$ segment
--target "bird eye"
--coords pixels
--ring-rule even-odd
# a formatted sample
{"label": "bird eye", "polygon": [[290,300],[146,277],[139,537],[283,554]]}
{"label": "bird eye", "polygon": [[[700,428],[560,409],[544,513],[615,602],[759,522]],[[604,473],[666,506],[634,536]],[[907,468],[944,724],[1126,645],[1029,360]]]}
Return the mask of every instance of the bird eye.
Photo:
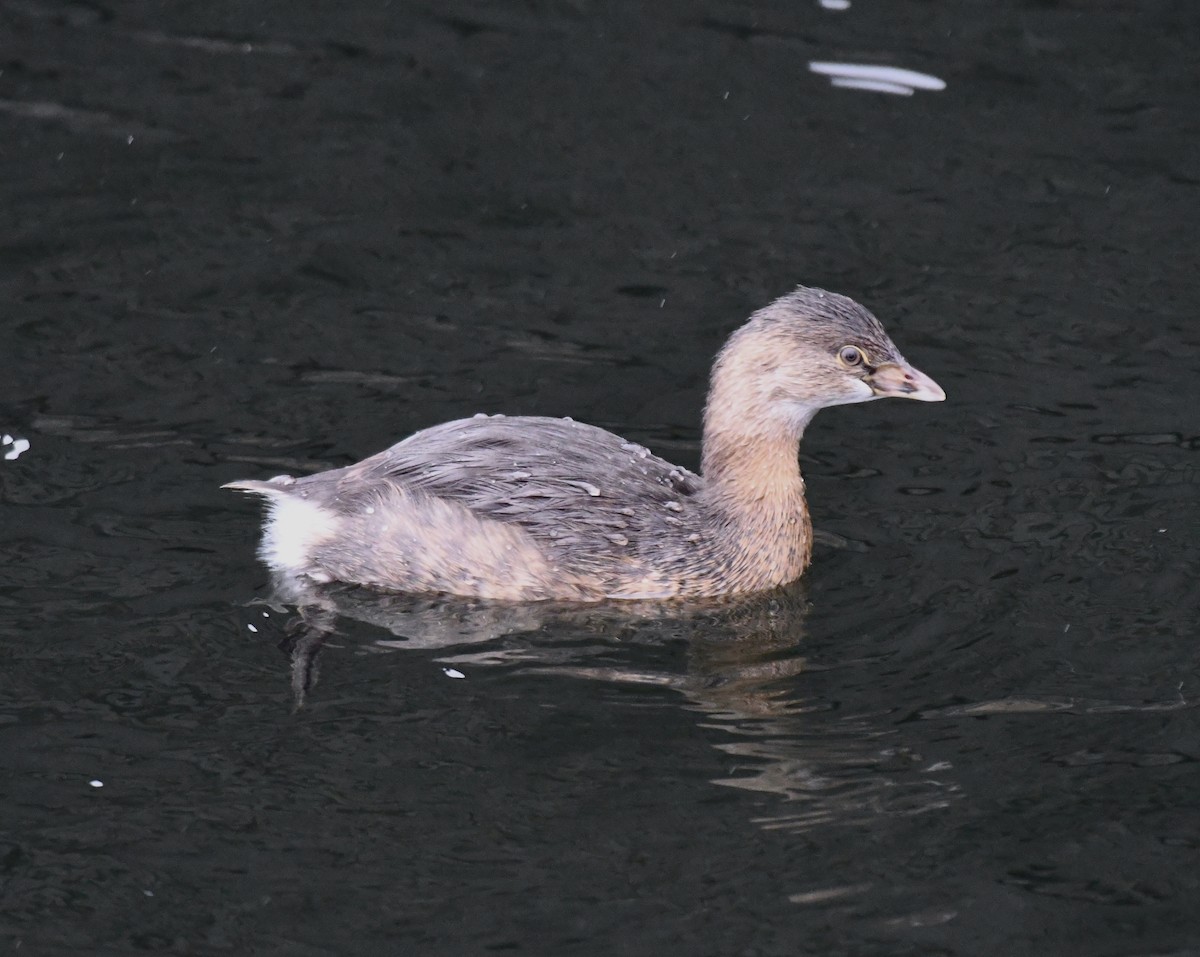
{"label": "bird eye", "polygon": [[841,362],[848,366],[857,366],[863,363],[864,357],[860,349],[852,345],[845,345],[838,351],[838,356]]}

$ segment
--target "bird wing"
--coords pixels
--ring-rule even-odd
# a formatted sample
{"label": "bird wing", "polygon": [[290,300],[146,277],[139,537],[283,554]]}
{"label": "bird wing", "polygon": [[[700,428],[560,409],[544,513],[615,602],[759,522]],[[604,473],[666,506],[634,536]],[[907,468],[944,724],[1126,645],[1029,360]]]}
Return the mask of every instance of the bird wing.
{"label": "bird wing", "polygon": [[652,512],[668,516],[683,511],[702,484],[699,477],[606,430],[567,419],[536,417],[479,417],[448,422],[417,433],[378,454],[344,470],[338,485],[344,490],[369,487],[377,482],[393,482],[407,490],[462,504],[476,514],[522,527],[536,539],[609,549],[626,545]]}

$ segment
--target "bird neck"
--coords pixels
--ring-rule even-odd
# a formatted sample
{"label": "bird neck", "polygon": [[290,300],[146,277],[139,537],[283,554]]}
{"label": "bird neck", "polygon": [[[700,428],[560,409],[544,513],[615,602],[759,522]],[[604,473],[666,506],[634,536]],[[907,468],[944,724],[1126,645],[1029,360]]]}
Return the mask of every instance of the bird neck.
{"label": "bird neck", "polygon": [[798,461],[799,436],[793,435],[733,431],[706,424],[703,441],[702,474],[710,495],[735,511],[768,518],[779,516],[784,517],[804,509],[804,484]]}
{"label": "bird neck", "polygon": [[762,590],[794,580],[801,575],[811,559],[812,527],[798,461],[798,436],[746,434],[706,426],[704,438],[703,467],[704,488],[702,493],[714,522],[722,548],[722,562],[745,590]]}
{"label": "bird neck", "polygon": [[702,458],[703,494],[723,543],[724,558],[748,589],[770,587],[798,578],[808,563],[811,551],[811,526],[798,459],[798,442],[816,410],[779,401],[764,370],[771,367],[769,344],[753,334],[753,322],[732,336],[715,363],[705,409]]}
{"label": "bird neck", "polygon": [[776,503],[793,507],[797,497],[802,503],[804,488],[798,465],[798,445],[804,430],[816,411],[793,405],[790,410],[765,392],[762,376],[756,373],[757,344],[751,349],[741,340],[746,337],[735,334],[716,362],[705,407],[702,447],[702,472],[706,484],[723,500],[757,510]]}

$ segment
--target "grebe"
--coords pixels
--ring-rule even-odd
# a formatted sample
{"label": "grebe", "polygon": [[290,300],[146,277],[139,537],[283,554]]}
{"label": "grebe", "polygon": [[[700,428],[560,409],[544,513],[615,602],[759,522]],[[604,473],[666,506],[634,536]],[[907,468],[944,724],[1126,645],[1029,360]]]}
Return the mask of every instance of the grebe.
{"label": "grebe", "polygon": [[942,402],[944,390],[905,360],[872,313],[848,297],[801,286],[760,310],[731,336],[715,360],[704,415],[701,475],[673,465],[613,433],[565,418],[478,416],[428,428],[354,465],[306,476],[237,481],[224,486],[264,496],[269,507],[259,556],[279,575],[413,593],[444,593],[503,601],[698,598],[764,590],[799,578],[811,559],[812,530],[798,458],[798,442],[815,413],[822,408],[890,396]]}

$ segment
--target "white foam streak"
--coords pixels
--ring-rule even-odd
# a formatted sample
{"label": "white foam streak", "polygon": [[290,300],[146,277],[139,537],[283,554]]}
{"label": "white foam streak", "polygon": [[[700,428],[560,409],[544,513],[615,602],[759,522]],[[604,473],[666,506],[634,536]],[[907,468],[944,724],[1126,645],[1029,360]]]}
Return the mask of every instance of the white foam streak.
{"label": "white foam streak", "polygon": [[866,64],[857,64],[827,61],[811,61],[808,66],[812,72],[828,76],[834,86],[911,96],[915,90],[940,91],[946,89],[946,82],[939,77],[904,68]]}

